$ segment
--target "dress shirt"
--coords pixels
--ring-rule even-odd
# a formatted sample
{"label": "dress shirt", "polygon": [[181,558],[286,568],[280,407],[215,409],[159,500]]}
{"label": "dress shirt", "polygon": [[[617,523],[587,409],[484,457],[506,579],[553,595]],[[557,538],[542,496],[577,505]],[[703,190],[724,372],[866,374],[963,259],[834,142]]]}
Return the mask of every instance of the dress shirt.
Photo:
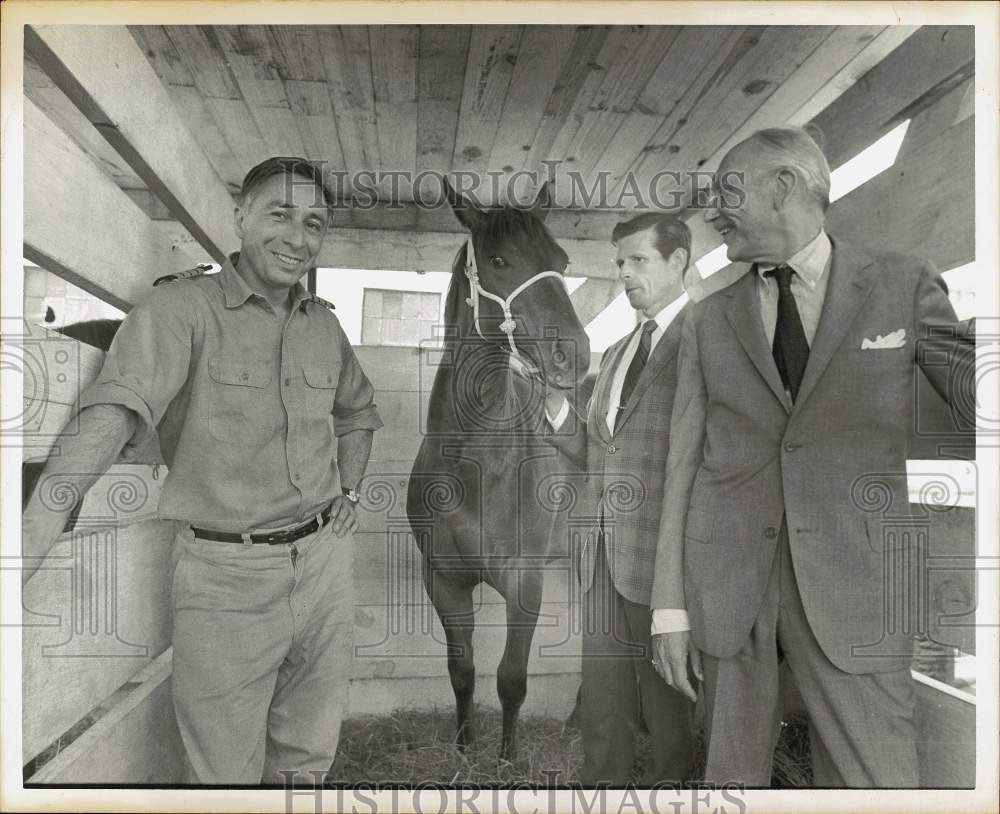
{"label": "dress shirt", "polygon": [[[612,378],[608,414],[604,417],[610,434],[614,434],[615,423],[624,382],[629,366],[638,348],[642,332],[640,324],[633,332]],[[689,301],[687,293],[682,293],[679,297],[659,311],[653,318],[657,324],[650,336],[650,357],[669,326],[679,313]],[[569,415],[569,401],[564,399],[557,414],[551,417],[546,410],[546,417],[554,430],[558,430]]]}
{"label": "dress shirt", "polygon": [[[794,296],[807,341],[811,347],[818,326],[829,279],[829,269],[832,252],[831,242],[822,228],[817,235],[784,263],[795,271],[791,279],[791,289]],[[764,274],[775,266],[757,264],[756,271],[762,321],[769,346],[773,344],[778,308],[778,285],[776,280]],[[651,630],[653,634],[680,632],[690,629],[686,609],[653,609]],[[791,405],[791,396],[786,392],[786,397]]]}
{"label": "dress shirt", "polygon": [[139,427],[126,449],[139,445],[156,429],[169,471],[160,496],[159,517],[186,521],[202,527],[238,532],[277,527],[313,517],[339,493],[335,437],[357,429],[373,430],[383,426],[373,402],[374,393],[335,315],[299,283],[289,291],[291,310],[284,317],[247,285],[234,268],[239,256],[234,254],[217,274],[162,284],[130,312],[118,331],[98,378],[81,394],[80,405],[121,404],[136,414]]}

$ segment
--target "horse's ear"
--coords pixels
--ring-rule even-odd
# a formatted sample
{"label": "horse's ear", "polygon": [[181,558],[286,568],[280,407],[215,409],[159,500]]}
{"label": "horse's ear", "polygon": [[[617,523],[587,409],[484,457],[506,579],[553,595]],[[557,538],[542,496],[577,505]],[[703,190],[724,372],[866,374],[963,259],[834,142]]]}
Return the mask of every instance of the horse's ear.
{"label": "horse's ear", "polygon": [[531,207],[531,211],[539,221],[544,222],[549,213],[551,205],[553,202],[553,191],[554,183],[550,178],[542,184],[539,189],[536,198]]}
{"label": "horse's ear", "polygon": [[470,231],[475,231],[482,221],[483,213],[474,203],[452,187],[446,175],[442,175],[442,186],[446,197],[460,223]]}

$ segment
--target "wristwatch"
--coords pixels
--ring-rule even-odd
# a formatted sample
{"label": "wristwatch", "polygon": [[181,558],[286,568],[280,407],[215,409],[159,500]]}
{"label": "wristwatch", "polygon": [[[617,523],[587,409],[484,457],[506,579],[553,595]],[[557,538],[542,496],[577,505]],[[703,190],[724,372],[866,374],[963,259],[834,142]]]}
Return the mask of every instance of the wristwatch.
{"label": "wristwatch", "polygon": [[342,487],[343,496],[352,504],[356,506],[360,503],[360,495],[356,489],[350,488]]}

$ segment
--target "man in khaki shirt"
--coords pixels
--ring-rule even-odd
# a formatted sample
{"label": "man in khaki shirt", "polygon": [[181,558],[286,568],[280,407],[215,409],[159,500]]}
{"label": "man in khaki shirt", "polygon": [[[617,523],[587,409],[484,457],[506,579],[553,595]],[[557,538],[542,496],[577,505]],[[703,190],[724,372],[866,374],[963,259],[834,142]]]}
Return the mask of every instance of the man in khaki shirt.
{"label": "man in khaki shirt", "polygon": [[[121,452],[157,431],[169,471],[160,500],[159,516],[180,521],[172,583],[174,624],[172,683],[177,720],[191,768],[191,783],[213,784],[282,783],[282,772],[299,771],[296,782],[311,782],[333,763],[349,675],[352,608],[350,557],[357,491],[370,454],[373,431],[382,425],[373,403],[373,390],[328,303],[307,292],[299,281],[314,264],[330,222],[329,201],[319,168],[301,159],[271,158],[249,171],[234,224],[242,245],[217,275],[170,275],[157,281],[149,299],[137,305],[123,322],[97,380],[81,394],[78,433],[60,438],[61,454],[41,477],[59,477],[85,492]],[[44,505],[35,494],[24,515],[24,555],[33,571],[63,528],[66,513]]]}

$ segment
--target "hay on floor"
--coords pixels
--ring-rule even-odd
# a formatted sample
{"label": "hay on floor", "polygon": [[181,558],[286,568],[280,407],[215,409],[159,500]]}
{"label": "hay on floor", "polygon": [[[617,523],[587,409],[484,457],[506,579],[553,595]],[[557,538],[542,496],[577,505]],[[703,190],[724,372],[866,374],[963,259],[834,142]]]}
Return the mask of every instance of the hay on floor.
{"label": "hay on floor", "polygon": [[[583,755],[580,734],[577,728],[550,718],[521,716],[517,757],[511,762],[499,760],[501,717],[500,711],[476,708],[477,742],[465,752],[454,744],[454,713],[450,711],[398,711],[386,716],[369,716],[344,722],[337,758],[331,772],[331,782],[393,784],[412,786],[422,783],[455,785],[506,786],[525,783],[541,786],[560,786],[577,782]],[[803,719],[797,716],[782,726],[774,762],[772,786],[782,788],[809,786],[812,781],[807,728]],[[639,736],[634,778],[640,777],[649,738]],[[695,777],[700,777],[704,763],[704,753],[699,740],[696,756]]]}

